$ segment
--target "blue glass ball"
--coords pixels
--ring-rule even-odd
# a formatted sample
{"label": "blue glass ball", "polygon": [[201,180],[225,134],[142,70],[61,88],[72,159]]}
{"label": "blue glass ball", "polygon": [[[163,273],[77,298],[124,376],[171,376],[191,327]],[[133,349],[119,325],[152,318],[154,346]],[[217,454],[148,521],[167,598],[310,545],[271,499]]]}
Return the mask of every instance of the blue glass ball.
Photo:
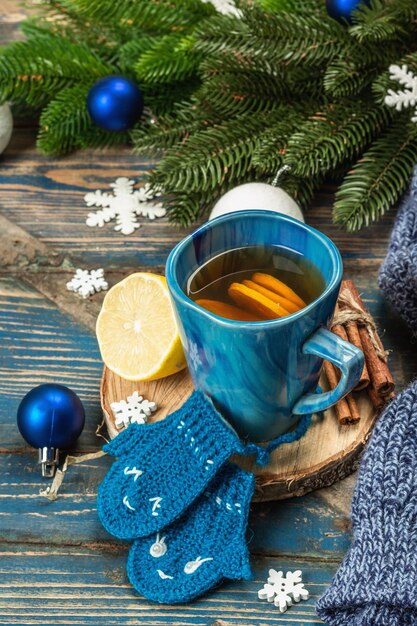
{"label": "blue glass ball", "polygon": [[48,383],[34,388],[23,398],[18,408],[17,421],[19,431],[28,444],[36,448],[50,447],[64,450],[70,448],[75,442],[83,430],[85,419],[84,408],[78,396],[69,388],[60,384]]}
{"label": "blue glass ball", "polygon": [[326,4],[328,13],[331,17],[341,22],[347,21],[351,22],[351,13],[361,5],[370,5],[370,0],[326,0]]}
{"label": "blue glass ball", "polygon": [[87,99],[87,109],[92,119],[97,126],[109,131],[121,131],[129,129],[137,122],[141,115],[143,110],[143,98],[142,93],[137,85],[132,81],[122,76],[115,75],[106,77],[99,80],[93,85],[88,94]]}

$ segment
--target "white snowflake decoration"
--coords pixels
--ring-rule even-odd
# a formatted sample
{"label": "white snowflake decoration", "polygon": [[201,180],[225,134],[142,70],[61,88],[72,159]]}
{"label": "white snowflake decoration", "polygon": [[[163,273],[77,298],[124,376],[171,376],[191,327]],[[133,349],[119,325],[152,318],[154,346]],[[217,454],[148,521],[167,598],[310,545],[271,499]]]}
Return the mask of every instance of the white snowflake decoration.
{"label": "white snowflake decoration", "polygon": [[103,227],[105,223],[115,219],[116,224],[114,230],[119,231],[125,235],[132,234],[140,225],[137,218],[141,216],[147,217],[152,220],[166,215],[166,211],[160,202],[154,202],[154,199],[161,194],[152,195],[150,192],[150,186],[146,184],[144,187],[134,190],[133,189],[135,182],[125,177],[118,177],[115,182],[110,185],[113,189],[113,194],[109,193],[103,193],[99,190],[92,192],[86,194],[84,198],[88,206],[103,207],[95,212],[90,212],[87,217],[86,224],[91,227]]}
{"label": "white snowflake decoration", "polygon": [[122,400],[118,402],[114,402],[110,405],[115,418],[115,426],[119,429],[123,428],[132,423],[144,424],[150,415],[157,410],[157,406],[155,402],[148,401],[141,396],[137,390],[132,395],[127,397],[127,400]]}
{"label": "white snowflake decoration", "polygon": [[281,613],[285,612],[290,605],[294,602],[298,603],[301,600],[307,600],[309,596],[309,592],[305,588],[302,582],[302,571],[298,570],[291,572],[287,572],[284,576],[282,571],[277,571],[270,568],[267,582],[258,592],[258,598],[273,603],[279,609]]}
{"label": "white snowflake decoration", "polygon": [[66,286],[68,290],[79,294],[84,299],[98,292],[108,289],[108,285],[104,275],[104,270],[100,268],[96,270],[87,270],[77,269],[71,281],[67,282]]}
{"label": "white snowflake decoration", "polygon": [[397,92],[389,88],[386,98],[385,96],[385,104],[391,107],[395,107],[397,111],[401,111],[403,109],[415,107],[415,111],[413,116],[412,121],[417,123],[417,75],[415,75],[410,71],[408,71],[407,65],[397,66],[399,65],[391,65],[389,68],[391,79],[396,81],[406,89]]}
{"label": "white snowflake decoration", "polygon": [[233,0],[202,0],[206,3],[211,3],[218,12],[227,15],[232,15],[237,17],[241,17],[242,13],[236,6]]}

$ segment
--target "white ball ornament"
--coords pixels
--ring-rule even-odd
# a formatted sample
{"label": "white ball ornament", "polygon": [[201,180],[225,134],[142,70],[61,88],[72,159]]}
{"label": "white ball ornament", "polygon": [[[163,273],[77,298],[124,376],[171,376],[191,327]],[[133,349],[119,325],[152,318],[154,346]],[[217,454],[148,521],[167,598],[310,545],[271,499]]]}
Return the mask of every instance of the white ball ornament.
{"label": "white ball ornament", "polygon": [[8,144],[10,140],[12,134],[13,126],[13,119],[10,107],[7,103],[0,106],[0,154],[4,151]]}
{"label": "white ball ornament", "polygon": [[304,222],[304,217],[297,203],[283,190],[270,184],[257,182],[253,183],[247,183],[234,188],[221,197],[212,210],[209,219],[210,220],[225,214],[242,210],[258,209],[269,210],[289,216],[298,220]]}

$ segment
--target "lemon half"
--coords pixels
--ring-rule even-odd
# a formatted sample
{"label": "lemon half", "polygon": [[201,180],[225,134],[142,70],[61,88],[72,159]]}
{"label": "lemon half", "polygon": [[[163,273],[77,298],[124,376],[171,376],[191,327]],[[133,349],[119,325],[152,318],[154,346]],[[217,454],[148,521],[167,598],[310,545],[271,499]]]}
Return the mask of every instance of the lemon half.
{"label": "lemon half", "polygon": [[171,375],[185,368],[186,362],[165,278],[151,273],[136,273],[129,276],[110,289],[106,295],[97,321],[96,332],[102,358],[107,367],[126,380],[139,381],[158,379]]}

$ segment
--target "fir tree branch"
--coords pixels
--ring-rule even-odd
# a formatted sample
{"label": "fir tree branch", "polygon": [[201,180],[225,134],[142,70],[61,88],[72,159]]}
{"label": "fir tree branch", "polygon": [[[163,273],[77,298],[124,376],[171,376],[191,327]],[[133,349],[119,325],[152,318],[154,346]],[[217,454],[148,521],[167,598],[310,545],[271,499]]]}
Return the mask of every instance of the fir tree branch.
{"label": "fir tree branch", "polygon": [[142,81],[149,85],[167,83],[173,83],[187,79],[195,75],[203,58],[202,54],[193,49],[194,40],[191,35],[184,36],[172,35],[167,35],[156,42],[154,46],[143,52],[137,61],[134,65],[134,70],[139,81]]}
{"label": "fir tree branch", "polygon": [[[193,193],[187,192],[178,192],[164,197],[164,203],[170,222],[174,223],[182,227],[186,227],[193,223],[200,217],[204,215],[214,203],[218,197],[218,193],[212,190],[209,196],[200,192]],[[152,184],[152,173],[150,179],[151,186]]]}
{"label": "fir tree branch", "polygon": [[[251,72],[243,73],[237,72],[226,73],[222,72],[204,80],[200,89],[195,93],[196,105],[209,115],[226,118],[247,113],[257,114],[268,111],[272,111],[281,106],[283,100],[290,99],[290,88],[296,94],[298,83],[288,85],[283,77],[272,77],[259,74],[255,78]],[[300,96],[302,89],[303,81],[299,82],[299,87]]]}
{"label": "fir tree branch", "polygon": [[[235,182],[225,179],[221,184],[202,192],[201,191],[189,192],[179,191],[173,192],[164,197],[164,203],[170,222],[186,228],[187,226],[199,219],[206,217],[213,207],[216,201],[229,190],[235,187]],[[257,179],[252,171],[249,169],[239,178],[239,184],[243,184]],[[152,185],[152,174],[150,180]],[[159,189],[156,185],[155,189]]]}
{"label": "fir tree branch", "polygon": [[[142,120],[130,135],[137,151],[166,152],[150,179],[167,194],[170,218],[185,224],[209,208],[219,195],[236,184],[273,175],[282,162],[291,163],[293,170],[281,183],[305,206],[327,172],[346,170],[364,150],[368,150],[342,184],[335,219],[353,229],[379,216],[403,189],[415,150],[416,127],[407,123],[410,114],[399,115],[382,103],[391,84],[387,67],[392,64],[406,64],[415,74],[417,70],[417,0],[372,0],[371,8],[364,6],[355,13],[353,26],[342,25],[328,16],[324,0],[239,0],[240,17],[219,15],[211,4],[200,0],[39,0],[40,14],[22,26],[28,41],[10,44],[0,54],[0,99],[43,108],[38,146],[50,155],[84,146],[105,145],[127,139],[128,134],[107,133],[96,127],[87,115],[86,100],[89,87],[100,77],[119,72],[137,80],[144,94],[146,106],[157,116],[155,125]],[[386,132],[391,117],[396,120]]]}
{"label": "fir tree branch", "polygon": [[42,25],[42,28],[48,28],[53,31],[57,29],[59,30],[67,24],[70,28],[69,33],[72,29],[81,30],[85,25],[85,21],[74,8],[73,4],[71,0],[36,0],[37,13],[35,17],[29,17],[26,21],[21,23],[21,30],[30,37],[25,28],[31,28],[31,23],[36,22]]}
{"label": "fir tree branch", "polygon": [[44,104],[54,97],[61,89],[82,81],[88,81],[89,85],[93,80],[114,73],[114,68],[105,63],[87,48],[71,43],[54,34],[50,33],[24,42],[15,42],[4,48],[0,56],[0,101],[11,99],[37,106]]}
{"label": "fir tree branch", "polygon": [[266,174],[269,175],[277,171],[283,164],[284,157],[289,139],[305,120],[307,114],[305,110],[299,110],[288,107],[286,111],[278,122],[259,135],[259,139],[257,145],[254,150],[252,161],[255,171],[261,176]]}
{"label": "fir tree branch", "polygon": [[192,193],[204,191],[215,190],[217,186],[222,187],[225,182],[230,183],[240,181],[251,168],[251,159],[253,150],[258,140],[258,136],[268,126],[274,124],[282,113],[278,111],[272,114],[259,115],[255,117],[251,115],[238,116],[221,124],[215,125],[190,135],[186,141],[168,150],[166,154],[158,164],[152,175],[152,183],[162,188],[164,193],[176,192],[185,189]]}
{"label": "fir tree branch", "polygon": [[65,4],[71,4],[77,14],[92,21],[98,21],[102,24],[124,26],[156,31],[160,33],[174,31],[186,31],[187,28],[216,13],[214,7],[209,3],[205,3],[200,0],[177,0],[173,3],[169,0],[141,0],[134,2],[130,0],[70,0],[72,1]]}
{"label": "fir tree branch", "polygon": [[355,231],[379,219],[398,199],[406,189],[410,179],[412,171],[417,159],[417,128],[402,115],[392,125],[386,133],[377,139],[370,148],[348,174],[336,194],[336,200],[333,213],[335,223],[343,225],[350,231]]}
{"label": "fir tree branch", "polygon": [[[217,110],[227,110],[231,97],[235,98],[236,106],[240,108],[242,100],[254,102],[254,109],[261,99],[267,107],[269,102],[274,101],[278,104],[283,100],[297,102],[299,98],[310,100],[323,97],[322,71],[318,68],[292,67],[275,67],[265,62],[259,61],[252,67],[244,65],[233,59],[228,59],[226,63],[222,62],[218,63],[210,61],[203,62],[201,69],[204,71],[202,88],[198,92],[202,94],[200,99],[204,106],[208,103]],[[263,106],[259,106],[259,111]]]}
{"label": "fir tree branch", "polygon": [[391,64],[403,54],[406,48],[403,42],[396,42],[388,41],[382,46],[378,43],[364,43],[359,46],[355,41],[351,41],[343,52],[327,66],[323,81],[326,94],[334,98],[350,97],[357,95],[370,86],[373,80]]}
{"label": "fir tree branch", "polygon": [[162,116],[147,125],[141,124],[132,133],[132,138],[134,146],[134,151],[136,154],[161,155],[169,148],[181,143],[193,133],[209,124],[209,121],[195,111],[195,104],[188,103],[181,106],[177,106],[172,114]]}
{"label": "fir tree branch", "polygon": [[37,145],[40,150],[46,154],[53,155],[69,152],[74,149],[80,146],[80,138],[85,131],[90,127],[91,120],[86,107],[86,97],[91,84],[86,86],[78,85],[63,89],[48,105],[43,111],[40,120],[40,128],[37,141]]}
{"label": "fir tree branch", "polygon": [[114,24],[105,27],[101,24],[96,22],[90,22],[74,12],[65,10],[60,2],[54,2],[58,7],[56,11],[51,11],[42,19],[39,15],[28,18],[21,26],[21,30],[29,40],[34,40],[44,36],[52,35],[70,43],[78,45],[88,49],[110,64],[114,63],[117,52],[123,44],[126,37],[132,35],[132,29],[129,29],[129,34],[122,29],[114,26]]}
{"label": "fir tree branch", "polygon": [[385,2],[381,0],[371,0],[371,7],[364,4],[360,5],[353,13],[354,24],[350,29],[350,34],[360,42],[366,41],[383,42],[393,39],[401,40],[406,36],[410,23],[417,20],[417,3],[413,0],[396,0],[393,2]]}
{"label": "fir tree branch", "polygon": [[324,3],[320,0],[304,0],[301,2],[298,0],[259,0],[259,6],[267,12],[276,13],[282,12],[297,13],[308,15],[314,14],[327,16]]}
{"label": "fir tree branch", "polygon": [[[379,103],[383,104],[389,88],[397,88],[398,84],[391,80],[389,69],[388,67],[373,83],[372,88],[376,99]],[[393,60],[395,64],[400,66],[407,65],[408,69],[417,75],[417,52],[413,52],[399,59]]]}
{"label": "fir tree branch", "polygon": [[329,105],[321,111],[310,117],[289,139],[284,159],[284,163],[291,166],[294,174],[304,177],[324,175],[344,162],[358,156],[369,144],[388,124],[393,114],[384,107],[371,106],[371,102],[354,100],[349,102]]}
{"label": "fir tree branch", "polygon": [[288,65],[292,64],[317,65],[335,57],[349,38],[346,29],[334,20],[285,12],[274,14],[262,12],[258,8],[252,7],[243,11],[243,15],[241,19],[225,16],[219,16],[206,21],[196,33],[196,48],[221,63],[225,61],[225,55],[229,55],[233,60],[249,67],[265,66],[272,67],[277,64]]}
{"label": "fir tree branch", "polygon": [[294,176],[295,175],[290,174],[280,181],[280,187],[285,191],[304,209],[308,209],[316,191],[319,189],[323,182],[323,177],[321,176],[307,178]]}
{"label": "fir tree branch", "polygon": [[40,128],[38,136],[37,145],[42,152],[51,155],[63,154],[79,148],[90,146],[101,147],[128,142],[128,133],[115,133],[107,132],[94,125],[87,111],[86,100],[91,85],[87,84],[77,85],[62,90],[55,99],[51,101],[42,113],[40,120]]}
{"label": "fir tree branch", "polygon": [[133,67],[138,61],[143,54],[154,48],[161,41],[162,37],[156,35],[144,34],[142,36],[129,41],[121,46],[118,51],[118,64],[122,72],[131,72]]}
{"label": "fir tree branch", "polygon": [[169,114],[173,112],[177,104],[189,101],[200,85],[199,79],[195,77],[182,81],[177,81],[176,83],[160,84],[156,84],[149,85],[141,83],[140,86],[144,94],[144,99],[147,105],[156,116]]}
{"label": "fir tree branch", "polygon": [[[235,187],[235,181],[224,180],[221,185],[203,192],[175,192],[168,195],[164,201],[164,205],[167,210],[170,222],[186,227],[197,220],[206,217],[209,212],[213,207],[216,201],[229,190]],[[307,208],[313,197],[315,192],[320,186],[322,179],[301,179],[291,175],[286,175],[280,183],[280,187],[286,191],[303,208]],[[249,168],[239,180],[239,184],[256,181],[259,182],[259,176]],[[271,176],[268,182],[272,181],[273,176]]]}

